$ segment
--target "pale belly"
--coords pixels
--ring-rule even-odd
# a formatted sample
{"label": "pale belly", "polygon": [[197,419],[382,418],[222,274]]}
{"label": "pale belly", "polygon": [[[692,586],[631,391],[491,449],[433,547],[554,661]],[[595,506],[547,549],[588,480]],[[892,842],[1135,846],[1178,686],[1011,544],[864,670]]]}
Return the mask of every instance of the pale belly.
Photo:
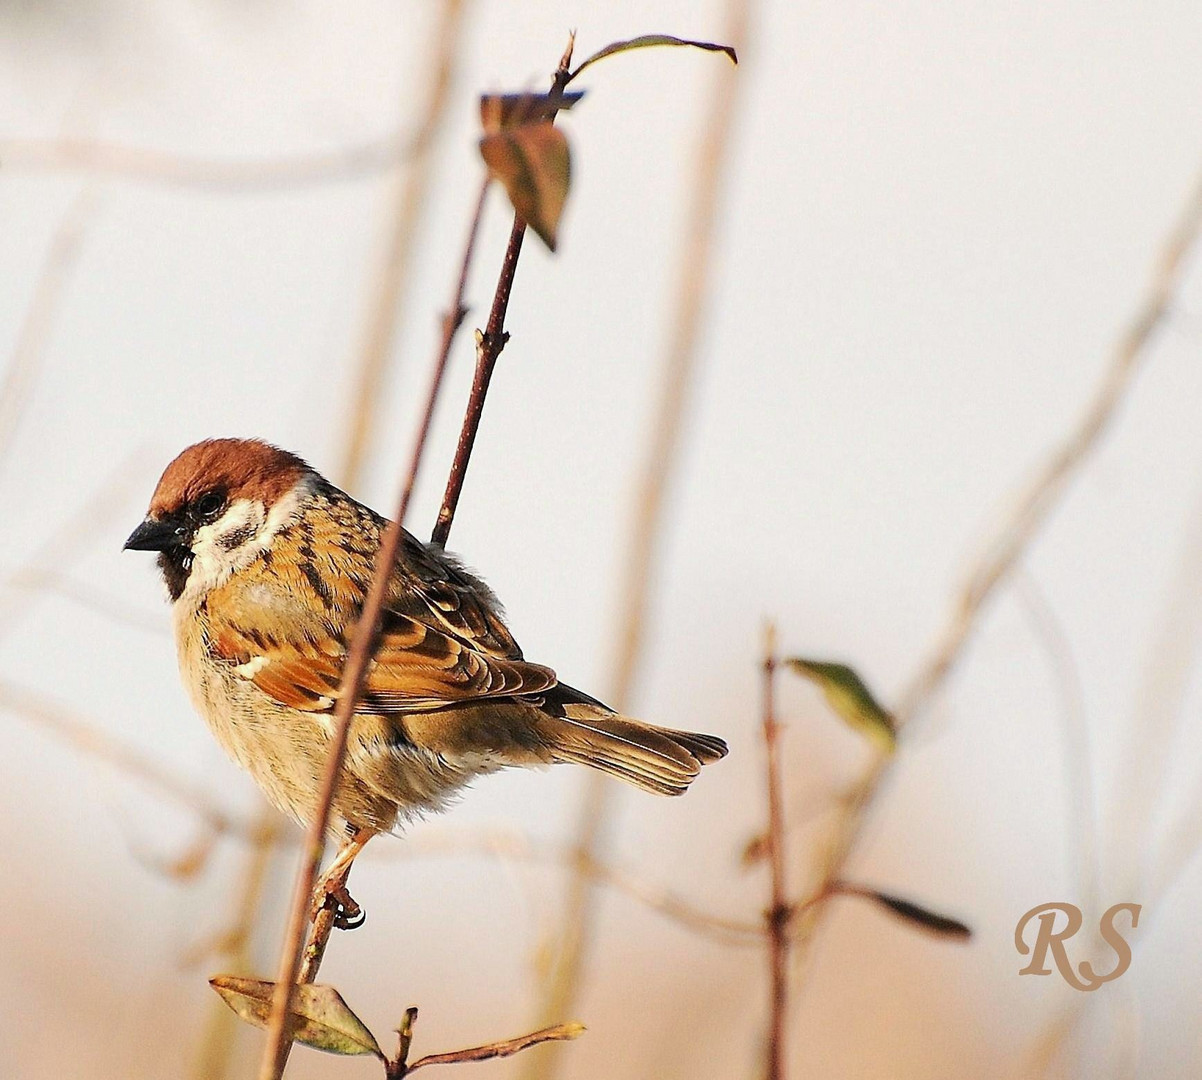
{"label": "pale belly", "polygon": [[[177,627],[177,645],[182,679],[193,703],[229,756],[251,774],[271,804],[303,825],[315,815],[332,732],[332,714],[304,712],[281,705],[235,671],[232,665],[210,656],[194,618],[189,626]],[[449,761],[443,756],[408,743],[401,734],[398,719],[367,715],[354,718],[342,774],[334,799],[332,833],[346,823],[356,828],[390,831],[404,818],[444,807],[448,800],[474,777],[501,767],[501,763]]]}

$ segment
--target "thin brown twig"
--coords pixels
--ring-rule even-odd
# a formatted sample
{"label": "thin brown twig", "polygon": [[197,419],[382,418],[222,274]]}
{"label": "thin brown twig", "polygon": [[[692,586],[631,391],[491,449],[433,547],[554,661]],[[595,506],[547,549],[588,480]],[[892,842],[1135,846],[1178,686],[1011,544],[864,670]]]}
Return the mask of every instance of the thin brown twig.
{"label": "thin brown twig", "polygon": [[313,958],[312,968],[316,972],[333,926],[333,910],[323,909],[316,919],[307,949],[305,931],[330,822],[333,799],[347,745],[351,720],[362,693],[380,625],[383,602],[403,538],[402,513],[397,514],[384,532],[367,598],[355,629],[339,687],[328,756],[317,804],[317,811],[306,831],[300,868],[297,873],[274,995],[267,1039],[259,1073],[261,1080],[280,1080],[292,1043],[288,1030],[293,994],[306,950]]}
{"label": "thin brown twig", "polygon": [[417,1007],[410,1007],[406,1011],[397,1032],[399,1038],[398,1051],[394,1058],[384,1060],[386,1080],[403,1080],[417,1069],[430,1065],[476,1062],[514,1055],[534,1046],[551,1041],[569,1041],[578,1038],[586,1029],[579,1023],[560,1024],[511,1039],[502,1040],[456,1051],[427,1055],[410,1065],[408,1059],[413,1040],[413,1031],[418,1015]]}
{"label": "thin brown twig", "polygon": [[406,1074],[428,1065],[449,1064],[484,1061],[515,1054],[537,1045],[553,1041],[567,1041],[577,1038],[583,1029],[580,1024],[560,1024],[511,1039],[494,1042],[467,1049],[445,1053],[427,1055],[407,1067]]}
{"label": "thin brown twig", "polygon": [[793,914],[788,900],[785,855],[785,830],[777,740],[778,728],[775,712],[775,680],[777,665],[775,628],[770,624],[765,628],[764,655],[762,666],[762,724],[766,761],[768,815],[767,852],[770,875],[770,905],[765,914],[769,945],[770,989],[770,1017],[766,1051],[766,1080],[783,1080],[785,1072],[787,1025],[789,929]]}
{"label": "thin brown twig", "polygon": [[[485,330],[477,334],[477,358],[469,399],[442,503],[431,538],[431,543],[445,547],[455,515],[480,422],[484,403],[495,365],[508,340],[504,324],[523,241],[527,226],[520,216],[515,215]],[[549,98],[553,119],[555,99],[561,98],[568,81],[572,46],[571,40],[554,75]]]}
{"label": "thin brown twig", "polygon": [[454,336],[463,319],[465,290],[484,202],[481,197],[476,206],[453,299],[444,321],[444,332],[422,421],[419,427],[397,512],[383,535],[370,586],[343,671],[334,718],[334,731],[315,818],[307,831],[301,868],[297,877],[260,1074],[262,1080],[279,1080],[292,1045],[286,1030],[293,988],[299,975],[304,982],[315,979],[333,926],[334,911],[327,907],[320,911],[306,944],[305,925],[324,847],[335,787],[347,743],[351,718],[362,692],[378,632],[383,602],[404,534],[403,525],[419,471]]}
{"label": "thin brown twig", "polygon": [[44,363],[51,333],[61,307],[67,283],[80,255],[85,230],[94,213],[96,204],[95,191],[86,187],[73,201],[60,221],[51,241],[11,358],[0,386],[0,460],[5,456],[28,402],[32,388]]}
{"label": "thin brown twig", "polygon": [[503,326],[514,276],[526,228],[525,222],[515,216],[486,329],[477,335],[477,356],[470,396],[443,500],[430,542],[444,547],[453,521],[482,414],[483,406],[496,362],[508,338]]}
{"label": "thin brown twig", "polygon": [[[705,123],[697,158],[668,342],[664,354],[660,395],[641,472],[620,586],[616,628],[617,648],[612,665],[609,700],[620,712],[628,707],[638,673],[657,567],[657,539],[663,524],[666,497],[679,457],[680,439],[704,321],[723,176],[747,65],[735,77],[724,67],[713,76],[709,98],[701,113]],[[544,1023],[571,1012],[576,1004],[595,918],[595,895],[584,867],[597,856],[607,836],[611,795],[610,782],[599,776],[588,777],[576,829],[577,866],[569,879],[557,953],[539,1014]],[[754,0],[727,0],[724,40],[736,46],[743,58]],[[550,1080],[555,1075],[558,1055],[549,1053],[530,1061],[523,1074],[528,1080]]]}
{"label": "thin brown twig", "polygon": [[[1081,417],[1036,473],[968,576],[942,633],[905,692],[894,715],[899,730],[905,730],[925,712],[963,656],[989,600],[1010,575],[1076,475],[1092,455],[1125,402],[1152,337],[1168,316],[1202,228],[1202,180],[1200,176],[1163,246],[1142,304],[1119,338],[1092,399]],[[829,893],[829,884],[841,878],[844,867],[864,829],[868,806],[890,776],[896,755],[878,754],[848,799],[835,830],[814,895]],[[803,959],[820,924],[826,904],[813,904],[799,929],[796,956]]]}
{"label": "thin brown twig", "polygon": [[432,148],[446,120],[465,0],[443,0],[433,47],[433,73],[425,107],[414,142],[415,147],[402,176],[397,181],[389,209],[384,256],[373,283],[352,400],[339,482],[350,491],[357,485],[377,422],[385,369],[401,332],[405,297],[412,274],[417,232],[431,184]]}

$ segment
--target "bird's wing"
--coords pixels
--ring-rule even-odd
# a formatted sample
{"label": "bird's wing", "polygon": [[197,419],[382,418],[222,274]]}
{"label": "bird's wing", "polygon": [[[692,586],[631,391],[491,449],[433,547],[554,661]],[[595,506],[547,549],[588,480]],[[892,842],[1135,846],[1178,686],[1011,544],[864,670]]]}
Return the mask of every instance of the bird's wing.
{"label": "bird's wing", "polygon": [[[325,537],[321,523],[302,520],[286,540],[297,545],[297,554],[277,542],[270,558],[243,569],[209,595],[209,646],[217,657],[231,664],[235,672],[284,705],[304,711],[330,711],[334,706],[353,627],[368,589],[377,542],[359,521],[356,529]],[[358,712],[426,711],[465,701],[541,693],[558,682],[552,669],[526,662],[501,618],[497,603],[485,586],[436,549],[427,548],[406,533],[404,559],[394,573],[384,611],[379,642]]]}

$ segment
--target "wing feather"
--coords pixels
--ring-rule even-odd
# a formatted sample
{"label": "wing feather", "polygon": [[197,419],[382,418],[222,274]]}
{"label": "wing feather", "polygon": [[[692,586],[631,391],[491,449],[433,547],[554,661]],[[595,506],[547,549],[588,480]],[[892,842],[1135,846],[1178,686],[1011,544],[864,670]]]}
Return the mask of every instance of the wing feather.
{"label": "wing feather", "polygon": [[[353,625],[363,604],[383,521],[348,499],[335,513],[304,513],[285,534],[277,536],[270,558],[256,561],[209,594],[209,648],[237,672],[279,703],[302,711],[329,712],[333,707]],[[453,703],[540,693],[557,684],[553,670],[526,662],[502,619],[497,602],[485,586],[439,550],[426,547],[406,533],[404,553],[393,575],[378,646],[358,712],[432,711]],[[312,583],[316,568],[324,588],[316,591]]]}

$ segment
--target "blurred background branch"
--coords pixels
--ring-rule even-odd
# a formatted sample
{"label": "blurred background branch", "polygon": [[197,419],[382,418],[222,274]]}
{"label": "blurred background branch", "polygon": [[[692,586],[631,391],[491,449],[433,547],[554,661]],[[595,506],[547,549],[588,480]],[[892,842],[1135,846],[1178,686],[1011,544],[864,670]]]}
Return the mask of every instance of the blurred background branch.
{"label": "blurred background branch", "polygon": [[[724,175],[743,85],[747,79],[747,58],[753,6],[751,0],[727,0],[721,39],[736,47],[742,63],[737,75],[726,65],[716,65],[702,113],[704,127],[694,166],[690,171],[691,187],[663,358],[659,399],[652,418],[645,455],[641,464],[634,509],[619,586],[614,632],[617,643],[606,701],[620,713],[630,708],[653,595],[667,497],[680,452],[681,435],[706,314]],[[596,898],[587,869],[605,848],[614,792],[603,776],[584,778],[584,794],[576,825],[576,846],[555,949],[538,1016],[543,1023],[552,1023],[577,1007],[596,918]],[[523,1074],[526,1080],[549,1080],[557,1074],[559,1054],[550,1051],[528,1058]]]}
{"label": "blurred background branch", "polygon": [[63,173],[232,194],[255,194],[374,179],[404,164],[409,155],[425,153],[424,131],[415,135],[399,134],[335,150],[260,160],[246,160],[192,157],[85,138],[23,139],[0,139],[0,159],[7,170],[23,173]]}
{"label": "blurred background branch", "polygon": [[[391,200],[380,232],[384,248],[371,286],[346,430],[346,442],[335,482],[352,493],[359,489],[381,404],[385,399],[383,381],[404,329],[405,298],[414,263],[418,226],[424,215],[432,177],[433,148],[447,120],[450,92],[456,76],[456,59],[464,12],[469,0],[442,0],[431,48],[431,65],[426,99],[409,160],[394,184]],[[407,104],[411,92],[407,87],[404,97]]]}
{"label": "blurred background branch", "polygon": [[95,213],[98,198],[92,187],[85,187],[70,204],[53,235],[12,355],[4,370],[3,380],[0,384],[0,462],[4,461],[21,418],[27,407],[31,393],[46,359],[51,338],[71,275],[78,262],[86,229]]}
{"label": "blurred background branch", "polygon": [[[1160,251],[1145,298],[1118,339],[1095,393],[1081,417],[1038,469],[967,576],[941,635],[902,696],[895,718],[898,730],[904,733],[920,720],[964,655],[989,601],[1019,566],[1030,545],[1060,501],[1070,482],[1094,452],[1127,398],[1153,336],[1168,315],[1202,227],[1202,181],[1199,177]],[[840,879],[869,817],[872,803],[889,777],[897,756],[880,752],[847,798],[812,896],[822,896]],[[797,956],[803,959],[824,915],[826,904],[809,906],[799,929]]]}

